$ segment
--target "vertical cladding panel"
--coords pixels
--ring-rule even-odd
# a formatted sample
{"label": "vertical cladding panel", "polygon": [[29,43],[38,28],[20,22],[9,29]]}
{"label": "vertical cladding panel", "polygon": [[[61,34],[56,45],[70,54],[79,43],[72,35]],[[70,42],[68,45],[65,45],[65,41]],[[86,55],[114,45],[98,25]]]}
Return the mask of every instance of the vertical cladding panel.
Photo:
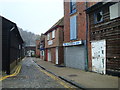
{"label": "vertical cladding panel", "polygon": [[2,17],[0,17],[0,72],[2,69]]}
{"label": "vertical cladding panel", "polygon": [[5,19],[3,17],[2,19],[2,47],[3,45],[2,50],[2,58],[3,56],[2,61],[2,69],[3,71],[7,71],[7,74],[9,74],[10,68],[10,43],[9,39],[10,41],[9,35],[9,31],[11,27],[11,23]]}
{"label": "vertical cladding panel", "polygon": [[10,63],[11,63],[18,59],[19,57],[20,59],[20,49],[22,48],[18,48],[21,46],[19,46],[21,43],[18,36],[14,30],[10,33],[11,37],[11,41],[10,39],[11,43],[10,48],[11,49],[10,52]]}
{"label": "vertical cladding panel", "polygon": [[65,55],[64,59],[65,61],[65,65],[69,67],[77,68],[83,70],[85,70],[85,61],[86,59],[85,50],[84,46],[74,46],[72,47],[65,47],[64,50],[65,54],[63,55]]}

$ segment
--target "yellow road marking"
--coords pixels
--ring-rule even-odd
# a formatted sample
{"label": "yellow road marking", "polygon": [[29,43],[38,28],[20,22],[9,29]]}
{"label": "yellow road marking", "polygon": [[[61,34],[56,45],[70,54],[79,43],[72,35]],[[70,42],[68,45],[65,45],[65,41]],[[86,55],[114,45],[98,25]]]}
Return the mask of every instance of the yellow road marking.
{"label": "yellow road marking", "polygon": [[15,76],[19,73],[21,69],[21,65],[18,65],[17,69],[16,69],[15,73],[14,73],[10,75],[5,76],[0,78],[0,82],[1,81],[7,78]]}
{"label": "yellow road marking", "polygon": [[42,72],[49,76],[55,80],[60,84],[64,86],[66,88],[72,89],[73,87],[70,86],[65,83],[66,82],[61,81],[61,79],[52,74],[51,74],[48,72],[44,70],[43,70],[39,67],[38,69]]}

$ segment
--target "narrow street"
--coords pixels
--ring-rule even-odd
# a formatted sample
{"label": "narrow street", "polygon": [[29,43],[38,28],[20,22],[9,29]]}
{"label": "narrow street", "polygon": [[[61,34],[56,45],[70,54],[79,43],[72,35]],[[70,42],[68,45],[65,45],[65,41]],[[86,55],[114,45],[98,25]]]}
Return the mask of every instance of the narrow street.
{"label": "narrow street", "polygon": [[33,58],[25,58],[22,62],[22,68],[20,72],[17,76],[8,78],[2,81],[2,84],[3,88],[65,88],[63,84],[62,86],[59,82],[60,81],[55,80],[47,75],[40,71],[41,68],[37,66],[37,64],[31,59]]}

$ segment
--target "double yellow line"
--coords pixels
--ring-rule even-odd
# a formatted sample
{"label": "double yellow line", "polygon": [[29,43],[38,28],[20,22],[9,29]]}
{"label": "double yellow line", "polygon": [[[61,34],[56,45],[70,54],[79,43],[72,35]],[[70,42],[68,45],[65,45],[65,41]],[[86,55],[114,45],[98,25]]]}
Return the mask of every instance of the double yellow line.
{"label": "double yellow line", "polygon": [[15,76],[18,74],[19,74],[19,73],[21,69],[21,65],[18,65],[18,66],[14,73],[10,75],[5,76],[0,78],[0,82],[1,81],[7,78]]}
{"label": "double yellow line", "polygon": [[59,78],[52,74],[46,71],[41,69],[41,68],[38,67],[39,70],[47,75],[55,80],[66,88],[69,88],[69,90],[74,90],[74,88],[68,85],[68,84],[64,82]]}

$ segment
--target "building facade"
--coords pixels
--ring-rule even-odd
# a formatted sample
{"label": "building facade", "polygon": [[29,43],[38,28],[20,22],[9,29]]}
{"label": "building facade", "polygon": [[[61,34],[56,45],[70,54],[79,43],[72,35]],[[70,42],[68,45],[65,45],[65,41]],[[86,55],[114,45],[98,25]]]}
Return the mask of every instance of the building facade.
{"label": "building facade", "polygon": [[23,43],[24,43],[22,38],[19,32],[17,25],[13,22],[1,16],[0,17],[1,21],[2,19],[2,71],[7,72],[5,73],[10,74],[11,71],[18,63],[24,56]]}
{"label": "building facade", "polygon": [[106,2],[108,3],[102,2],[100,2],[87,9],[86,11],[89,17],[89,28],[88,32],[89,38],[88,37],[89,51],[89,69],[92,71],[103,74],[107,74],[120,75],[120,22],[120,11],[119,13],[120,6],[120,2]]}
{"label": "building facade", "polygon": [[85,9],[90,6],[94,4],[94,3],[79,2],[75,2],[75,0],[70,0],[68,3],[68,1],[66,2],[65,0],[64,5],[64,44],[63,42],[64,50],[64,61],[66,66],[76,68],[83,70],[87,70],[88,63],[87,56],[87,52],[86,48],[87,50],[86,35],[87,35],[86,32],[87,27],[86,29],[87,24],[86,21],[86,16]]}
{"label": "building facade", "polygon": [[62,64],[63,62],[63,45],[62,47],[63,41],[63,18],[61,19],[48,30],[45,34],[46,35],[45,38],[45,47],[46,57],[46,61],[50,61],[55,64]]}

